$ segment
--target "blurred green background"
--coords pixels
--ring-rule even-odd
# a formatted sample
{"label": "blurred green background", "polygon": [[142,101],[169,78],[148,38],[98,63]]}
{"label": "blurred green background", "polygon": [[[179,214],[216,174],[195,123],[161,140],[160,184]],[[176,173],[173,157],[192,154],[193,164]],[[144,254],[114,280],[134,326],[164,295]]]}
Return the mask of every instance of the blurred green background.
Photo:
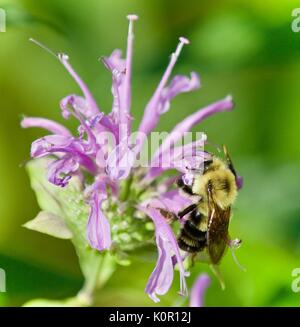
{"label": "blurred green background", "polygon": [[[71,78],[57,60],[27,41],[32,36],[55,50],[61,50],[69,54],[74,67],[87,83],[101,106],[108,111],[111,105],[111,76],[97,60],[100,55],[108,55],[115,48],[125,49],[127,26],[126,13],[137,13],[141,18],[136,24],[133,76],[133,112],[136,126],[142,116],[144,106],[151,95],[177,42],[178,36],[184,35],[190,39],[191,45],[185,48],[174,73],[188,73],[193,70],[200,73],[203,87],[199,92],[184,94],[176,98],[169,113],[162,117],[159,130],[170,130],[175,123],[202,106],[230,94],[234,96],[236,107],[234,111],[209,118],[197,130],[206,132],[211,142],[227,144],[240,174],[244,175],[245,183],[236,203],[235,214],[230,228],[232,237],[240,237],[244,245],[236,252],[240,262],[248,268],[246,273],[239,271],[228,252],[221,266],[227,287],[223,292],[215,278],[206,293],[206,306],[299,306],[300,295],[291,291],[292,269],[300,266],[300,182],[300,146],[299,137],[300,106],[299,102],[300,78],[300,34],[291,31],[292,9],[300,6],[298,1],[284,0],[214,0],[154,0],[150,1],[130,0],[92,0],[82,1],[60,0],[26,1],[0,0],[0,6],[7,12],[7,31],[0,34],[0,104],[1,108],[0,133],[0,267],[7,271],[7,293],[0,293],[0,306],[19,305],[30,299],[38,297],[58,299],[74,295],[80,288],[83,281],[71,243],[24,229],[20,226],[36,215],[39,209],[23,164],[29,157],[30,143],[42,134],[40,130],[22,130],[19,125],[22,114],[47,117],[62,122],[72,128],[76,127],[73,121],[64,122],[60,115],[59,100],[66,95],[79,91]],[[97,298],[97,305],[154,305],[144,293],[144,288],[155,263],[134,262],[131,266],[119,268]],[[161,305],[174,305],[183,303],[177,292],[179,284],[175,278],[172,290],[162,298]],[[190,286],[199,273],[208,270],[204,264],[196,264],[188,280]]]}

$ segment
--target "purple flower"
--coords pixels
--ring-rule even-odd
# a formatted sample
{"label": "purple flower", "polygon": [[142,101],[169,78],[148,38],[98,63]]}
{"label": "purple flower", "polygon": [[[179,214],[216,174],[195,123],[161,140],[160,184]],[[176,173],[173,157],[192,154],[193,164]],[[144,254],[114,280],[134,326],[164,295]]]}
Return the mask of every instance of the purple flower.
{"label": "purple flower", "polygon": [[103,203],[107,198],[106,186],[105,182],[101,181],[102,182],[97,182],[91,186],[92,190],[89,191],[91,192],[90,199],[91,210],[90,214],[87,227],[87,237],[91,246],[96,249],[100,251],[105,250],[110,248],[111,244],[110,225],[101,208]]}
{"label": "purple flower", "polygon": [[[56,183],[55,181],[57,180],[55,176],[60,170],[63,171],[66,176],[77,171],[80,165],[88,171],[92,173],[97,173],[97,167],[92,159],[85,150],[85,144],[79,140],[70,136],[58,135],[54,134],[43,137],[33,142],[31,148],[31,157],[36,158],[43,157],[48,155],[55,154],[58,156],[57,162],[57,166],[61,166],[58,172],[56,169],[52,170],[53,176],[49,173],[49,181],[56,185],[61,186],[60,182]],[[73,160],[72,169],[69,170],[71,161],[70,158]],[[58,163],[65,162],[65,168]],[[74,169],[75,165],[77,167],[75,171]],[[62,186],[66,186],[66,184]]]}
{"label": "purple flower", "polygon": [[182,137],[183,137],[185,133],[189,131],[196,125],[206,118],[216,113],[233,109],[233,102],[231,96],[227,96],[226,98],[212,104],[204,108],[200,109],[193,114],[189,116],[177,125],[175,127],[164,141],[160,148],[155,152],[153,160],[155,160],[161,156],[173,145]]}
{"label": "purple flower", "polygon": [[173,280],[173,256],[174,256],[179,267],[180,277],[180,295],[187,295],[187,288],[185,280],[186,273],[183,264],[178,245],[175,237],[170,226],[166,222],[165,218],[160,213],[158,209],[151,207],[144,207],[140,206],[140,210],[146,213],[154,222],[156,231],[156,242],[158,249],[158,258],[156,266],[148,281],[145,291],[155,303],[160,301],[157,295],[164,295],[169,289]]}
{"label": "purple flower", "polygon": [[203,307],[204,297],[206,290],[209,286],[211,282],[210,277],[206,274],[201,274],[197,279],[192,288],[190,297],[190,301],[189,306],[192,307]]}
{"label": "purple flower", "polygon": [[35,127],[39,127],[47,130],[54,134],[62,135],[67,136],[71,136],[71,132],[66,128],[62,125],[56,122],[47,119],[41,118],[27,118],[25,117],[21,122],[21,126],[24,128]]}
{"label": "purple flower", "polygon": [[[172,284],[175,264],[179,267],[180,279],[180,293],[186,295],[187,291],[185,279],[187,275],[183,265],[185,255],[181,254],[173,231],[162,215],[160,210],[167,210],[175,215],[191,202],[172,188],[174,177],[163,179],[163,173],[168,170],[178,170],[188,185],[192,183],[194,171],[199,171],[204,161],[210,155],[202,150],[207,138],[204,134],[195,141],[180,146],[176,145],[191,129],[207,117],[219,112],[227,111],[233,108],[232,98],[229,96],[195,112],[177,124],[151,158],[150,165],[143,170],[136,164],[149,135],[159,122],[160,116],[169,110],[174,97],[182,93],[193,91],[200,87],[200,79],[194,71],[189,76],[177,75],[170,80],[172,71],[184,46],[190,42],[182,36],[152,97],[145,107],[144,115],[139,125],[137,138],[132,138],[131,113],[131,75],[134,33],[133,26],[138,17],[134,15],[128,15],[129,25],[127,43],[126,57],[122,58],[121,50],[114,50],[109,57],[101,57],[101,60],[112,75],[112,94],[113,98],[111,112],[107,115],[100,109],[86,85],[71,66],[67,55],[59,53],[57,55],[37,41],[33,41],[56,57],[66,69],[81,89],[82,95],[71,94],[62,99],[60,103],[61,113],[64,119],[74,118],[79,122],[76,136],[62,125],[48,119],[33,117],[25,117],[21,123],[22,128],[40,127],[51,133],[33,142],[31,148],[31,158],[38,158],[48,156],[52,159],[49,165],[47,174],[49,182],[60,187],[66,187],[74,175],[78,175],[84,180],[83,170],[89,174],[93,181],[91,185],[86,186],[85,193],[90,210],[87,226],[87,239],[91,247],[100,251],[107,250],[114,244],[114,252],[125,252],[128,247],[134,248],[135,244],[128,241],[121,242],[124,236],[122,229],[129,225],[130,233],[140,240],[148,235],[144,228],[147,218],[155,224],[155,238],[158,251],[157,264],[150,277],[146,287],[146,292],[155,302],[159,301],[158,296],[166,293]],[[140,219],[141,213],[149,217]],[[157,188],[154,181],[160,178]],[[129,239],[135,238],[128,234]],[[118,233],[122,231],[122,238]]]}
{"label": "purple flower", "polygon": [[72,173],[74,173],[78,170],[79,166],[79,163],[71,156],[65,156],[61,159],[59,159],[51,162],[48,167],[48,180],[52,183],[58,186],[65,187],[68,183],[68,182],[71,177]]}

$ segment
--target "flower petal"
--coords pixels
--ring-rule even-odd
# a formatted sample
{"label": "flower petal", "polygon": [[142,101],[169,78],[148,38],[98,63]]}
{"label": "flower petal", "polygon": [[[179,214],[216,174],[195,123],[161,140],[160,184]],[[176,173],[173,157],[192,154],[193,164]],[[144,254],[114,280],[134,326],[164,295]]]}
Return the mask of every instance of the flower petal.
{"label": "flower petal", "polygon": [[65,187],[67,185],[73,174],[77,171],[79,167],[79,163],[71,156],[66,155],[62,158],[57,160],[55,160],[49,164],[48,169],[48,179],[51,183],[61,187]]}
{"label": "flower petal", "polygon": [[110,57],[103,57],[102,60],[106,67],[112,72],[112,76],[113,82],[112,81],[113,106],[111,115],[114,121],[121,126],[120,131],[119,139],[121,140],[130,135],[131,129],[131,121],[132,119],[130,115],[131,99],[132,54],[133,40],[134,39],[133,28],[134,21],[138,19],[138,16],[134,15],[127,15],[129,22],[127,44],[126,58],[125,60],[121,58],[121,50],[116,50],[112,53]]}
{"label": "flower petal", "polygon": [[26,117],[22,119],[21,123],[21,127],[25,128],[34,127],[42,128],[47,130],[53,133],[54,134],[58,134],[66,136],[71,136],[71,132],[66,128],[62,125],[54,121],[48,119],[37,117]]}
{"label": "flower petal", "polygon": [[161,194],[160,193],[159,197],[145,201],[140,205],[145,207],[147,206],[155,208],[159,208],[164,209],[175,214],[176,214],[183,209],[182,208],[186,207],[191,204],[191,200],[186,197],[184,197],[175,189],[172,190]]}
{"label": "flower petal", "polygon": [[52,154],[62,154],[60,153],[68,154],[73,157],[77,161],[85,168],[92,173],[94,173],[98,170],[93,160],[89,156],[85,154],[84,144],[75,138],[61,135],[48,135],[33,142],[31,148],[31,157],[41,157]]}
{"label": "flower petal", "polygon": [[118,73],[120,74],[115,76],[117,77],[121,77],[121,73],[125,71],[126,63],[125,59],[122,59],[122,51],[119,49],[115,49],[111,54],[109,57],[103,57],[101,58],[103,62],[107,69],[108,69],[112,72]]}
{"label": "flower petal", "polygon": [[219,112],[231,110],[233,106],[232,96],[227,96],[226,98],[212,104],[204,108],[199,110],[186,118],[181,122],[177,125],[175,127],[170,134],[164,141],[159,149],[155,153],[153,158],[159,158],[164,152],[169,151],[170,147],[171,147],[180,139],[184,136],[184,133],[188,132],[193,127],[209,116]]}
{"label": "flower petal", "polygon": [[92,115],[96,115],[100,113],[100,111],[91,93],[86,85],[79,76],[74,70],[70,64],[68,55],[61,53],[59,55],[58,53],[58,58],[76,82],[82,91],[89,107],[89,111],[90,111]]}
{"label": "flower petal", "polygon": [[[128,112],[124,115],[125,108],[123,96],[124,92],[125,70],[125,64],[123,59],[118,57],[121,56],[121,52],[115,50],[109,58],[105,57],[101,58],[106,67],[111,71],[112,75],[112,87],[113,103],[112,110],[109,116],[112,121],[118,126],[118,134],[117,141],[124,138],[129,136],[129,122],[132,118]],[[115,53],[119,54],[118,55],[117,59]],[[120,67],[124,70],[119,71]]]}
{"label": "flower petal", "polygon": [[[138,19],[138,16],[134,15],[128,15],[127,17],[129,21],[128,33],[127,44],[127,50],[126,55],[125,70],[124,85],[122,91],[122,99],[120,115],[120,124],[125,124],[129,125],[132,119],[129,119],[131,103],[131,86],[132,64],[132,54],[133,42],[134,38],[133,29],[134,21]],[[128,136],[130,133],[130,126],[128,126]],[[121,139],[124,137],[121,135]]]}
{"label": "flower petal", "polygon": [[176,169],[183,173],[190,173],[193,171],[201,172],[203,167],[203,162],[209,155],[208,153],[201,150],[198,148],[203,148],[206,137],[203,133],[204,137],[196,141],[183,146],[179,146],[174,148],[172,147],[162,153],[157,153],[157,155],[152,159],[149,170],[144,178],[146,180],[151,180],[159,175],[165,171],[171,169]]}
{"label": "flower petal", "polygon": [[132,48],[134,35],[133,34],[133,23],[138,17],[134,15],[128,15],[129,23],[127,46],[127,52],[125,61],[121,56],[122,52],[118,49],[114,50],[109,57],[102,57],[101,59],[104,64],[106,68],[110,70],[112,74],[112,83],[113,105],[112,109],[111,116],[114,122],[120,126],[119,130],[120,134],[119,138],[121,140],[130,135],[131,128],[130,125],[132,118],[130,115],[131,97],[131,77],[132,55]]}
{"label": "flower petal", "polygon": [[[65,97],[60,104],[62,110],[62,114],[65,119],[68,119],[72,115],[79,120],[80,124],[78,130],[80,134],[81,140],[86,132],[87,140],[86,144],[85,151],[90,154],[95,154],[98,150],[97,141],[96,143],[96,138],[92,131],[91,123],[89,120],[85,120],[82,114],[87,114],[87,108],[85,99],[81,97],[74,95]],[[91,119],[96,121],[93,123],[96,123],[103,118],[103,114],[101,115],[100,113],[95,116],[91,117]],[[94,118],[98,116],[98,120]]]}
{"label": "flower petal", "polygon": [[62,151],[62,149],[66,149],[71,145],[74,138],[69,136],[59,135],[48,135],[34,141],[31,146],[31,157],[40,157],[56,152],[70,152],[68,151]]}
{"label": "flower petal", "polygon": [[[186,272],[185,271],[177,242],[175,237],[171,228],[167,223],[165,219],[157,209],[155,208],[139,206],[139,209],[149,216],[153,221],[155,225],[156,237],[156,241],[159,252],[159,255],[156,267],[151,275],[145,291],[146,291],[151,298],[155,301],[159,300],[155,294],[162,295],[166,293],[170,287],[174,274],[170,275],[170,269],[173,268],[173,255],[175,255],[179,267],[180,277],[180,293],[183,295],[187,295],[187,289],[185,279]],[[169,277],[166,275],[169,274]],[[168,278],[171,277],[171,280]]]}
{"label": "flower petal", "polygon": [[[160,112],[158,109],[161,105],[163,94],[166,90],[164,89],[175,65],[177,60],[184,45],[189,43],[189,41],[181,37],[178,45],[175,52],[172,53],[170,61],[164,74],[161,80],[152,97],[148,103],[145,109],[144,114],[142,121],[139,126],[138,131],[142,133],[147,136],[156,126],[159,120],[160,116]],[[140,146],[142,146],[142,141]]]}
{"label": "flower petal", "polygon": [[204,297],[206,289],[208,288],[211,282],[210,277],[206,274],[201,274],[197,279],[192,288],[191,293],[189,306],[192,307],[203,307]]}
{"label": "flower petal", "polygon": [[81,113],[82,114],[86,117],[91,117],[93,114],[93,112],[88,104],[88,103],[84,97],[73,94],[65,97],[60,101],[60,105],[62,112],[63,117],[66,119],[70,118],[71,112],[70,107],[74,108],[76,111]]}
{"label": "flower petal", "polygon": [[200,86],[200,80],[198,76],[194,71],[193,73],[192,71],[190,79],[186,76],[180,75],[175,76],[170,83],[169,86],[165,87],[162,91],[160,100],[158,104],[157,111],[160,115],[163,114],[168,111],[168,110],[170,106],[170,101],[176,96],[181,93],[189,92],[198,89]]}
{"label": "flower petal", "polygon": [[[84,97],[73,95],[67,97],[62,100],[61,105],[62,109],[67,102],[73,101],[74,106],[78,108],[86,117],[91,117],[101,115],[102,117],[99,123],[113,133],[117,132],[116,131],[116,127],[112,123],[109,118],[103,115],[98,106],[91,93],[85,84],[74,70],[70,64],[68,56],[65,54],[59,53],[58,57],[61,62],[65,67],[77,83],[81,89],[84,95]],[[63,110],[63,114],[67,115],[66,114]]]}
{"label": "flower petal", "polygon": [[237,188],[240,189],[243,187],[244,181],[243,177],[238,175],[236,178],[236,180]]}
{"label": "flower petal", "polygon": [[[51,50],[41,43],[31,38],[30,41],[31,41],[51,54],[55,57],[59,59],[59,60],[64,66],[76,82],[82,91],[84,96],[84,98],[87,104],[88,108],[87,112],[93,116],[95,116],[101,114],[101,112],[98,106],[91,93],[86,85],[76,72],[74,70],[70,64],[68,55],[67,55],[63,53],[58,53],[57,55]],[[101,124],[104,126],[113,133],[115,132],[115,128],[111,123],[108,117],[104,116],[102,120],[101,119]]]}
{"label": "flower petal", "polygon": [[104,183],[96,183],[94,187],[94,190],[91,195],[90,203],[91,209],[87,226],[87,236],[90,246],[95,249],[102,251],[110,248],[111,244],[111,238],[110,225],[101,208],[103,202],[107,197],[106,191]]}
{"label": "flower petal", "polygon": [[112,180],[121,180],[127,178],[130,173],[132,167],[133,167],[135,160],[135,152],[130,148],[127,139],[124,140],[115,147],[109,155],[107,161],[106,168],[106,172]]}
{"label": "flower petal", "polygon": [[154,302],[158,302],[160,301],[157,295],[164,295],[169,289],[172,283],[174,274],[173,267],[172,257],[168,256],[168,252],[172,250],[168,244],[169,243],[165,243],[161,237],[158,237],[157,240],[158,254],[158,258],[156,266],[150,277],[146,286],[145,291]]}

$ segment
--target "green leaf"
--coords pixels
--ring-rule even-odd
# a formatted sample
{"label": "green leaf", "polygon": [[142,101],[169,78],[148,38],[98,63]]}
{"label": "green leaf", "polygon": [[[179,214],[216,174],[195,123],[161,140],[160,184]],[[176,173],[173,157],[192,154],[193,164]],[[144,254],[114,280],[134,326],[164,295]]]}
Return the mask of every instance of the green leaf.
{"label": "green leaf", "polygon": [[89,304],[87,303],[81,302],[79,298],[77,297],[70,297],[72,298],[68,298],[61,300],[57,300],[41,299],[37,299],[31,300],[27,302],[22,305],[24,307],[81,307],[86,306]]}
{"label": "green leaf", "polygon": [[[46,178],[47,167],[49,160],[43,158],[30,161],[26,167],[30,177],[31,185],[36,194],[37,200],[41,209],[46,212],[62,218],[66,226],[73,236],[71,240],[74,246],[79,259],[79,263],[85,279],[85,283],[83,290],[87,296],[91,296],[96,286],[99,285],[99,275],[102,269],[103,263],[107,264],[107,257],[110,254],[101,253],[91,248],[88,243],[86,237],[86,226],[89,213],[89,207],[86,203],[83,192],[83,185],[79,178],[75,176],[71,179],[67,187],[62,188],[52,185]],[[110,259],[111,273],[112,273],[115,262]]]}
{"label": "green leaf", "polygon": [[64,239],[71,239],[72,237],[72,233],[62,218],[57,215],[50,212],[42,211],[40,211],[36,217],[32,220],[29,221],[22,226],[25,227],[25,228],[43,233],[59,238]]}

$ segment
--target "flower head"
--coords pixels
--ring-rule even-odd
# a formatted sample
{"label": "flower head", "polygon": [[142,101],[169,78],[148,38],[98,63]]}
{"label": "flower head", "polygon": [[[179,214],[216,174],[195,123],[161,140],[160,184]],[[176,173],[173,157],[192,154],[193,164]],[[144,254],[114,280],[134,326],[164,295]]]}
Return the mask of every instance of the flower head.
{"label": "flower head", "polygon": [[[134,32],[134,22],[139,18],[135,15],[128,15],[129,25],[127,43],[126,57],[122,58],[121,50],[114,50],[109,57],[101,57],[101,60],[112,75],[112,94],[113,98],[111,112],[106,115],[99,107],[88,88],[72,67],[66,54],[55,54],[37,41],[33,41],[55,56],[62,64],[81,89],[82,95],[69,95],[60,101],[61,113],[64,119],[75,118],[78,122],[78,129],[75,135],[62,125],[48,119],[33,117],[25,117],[21,123],[22,127],[41,127],[51,133],[33,142],[31,148],[31,158],[52,157],[47,174],[49,182],[60,187],[67,187],[70,180],[74,175],[81,176],[86,200],[90,207],[90,213],[87,219],[87,238],[91,247],[99,251],[109,250],[116,254],[121,253],[129,253],[138,247],[154,243],[153,232],[145,227],[152,221],[155,231],[155,239],[158,251],[157,263],[146,287],[146,292],[155,301],[159,301],[158,295],[166,294],[172,283],[175,265],[179,267],[180,279],[180,294],[188,294],[185,279],[187,273],[183,264],[184,257],[179,248],[173,231],[160,210],[167,210],[175,215],[190,201],[173,188],[174,177],[164,177],[164,172],[175,169],[183,175],[188,185],[193,177],[193,170],[198,169],[209,154],[201,149],[206,141],[206,136],[202,134],[200,138],[183,145],[176,145],[190,130],[204,119],[216,113],[231,110],[233,106],[232,97],[228,96],[195,112],[176,125],[153,155],[148,165],[143,167],[138,164],[138,159],[150,134],[157,125],[161,116],[170,109],[172,100],[179,94],[196,90],[200,87],[200,79],[194,71],[188,76],[177,75],[170,79],[174,67],[185,45],[190,44],[186,38],[181,37],[166,69],[153,95],[145,107],[144,115],[139,125],[136,138],[132,138],[131,95],[132,63]],[[93,178],[85,179],[86,174]]]}

